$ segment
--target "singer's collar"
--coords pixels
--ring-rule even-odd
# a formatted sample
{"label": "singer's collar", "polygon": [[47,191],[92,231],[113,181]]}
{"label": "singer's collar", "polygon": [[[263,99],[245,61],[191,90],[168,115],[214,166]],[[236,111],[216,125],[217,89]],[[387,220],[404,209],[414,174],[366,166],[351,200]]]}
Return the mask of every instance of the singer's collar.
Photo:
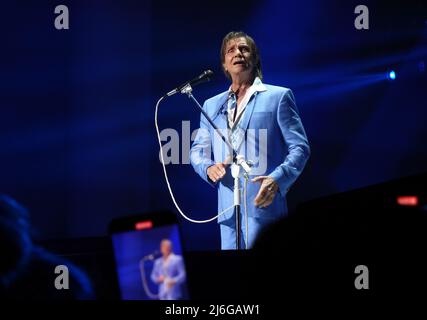
{"label": "singer's collar", "polygon": [[[256,77],[253,83],[250,88],[252,92],[260,92],[267,91],[267,89],[265,85],[264,85],[259,77]],[[231,84],[228,91],[229,94],[233,93],[232,86]]]}

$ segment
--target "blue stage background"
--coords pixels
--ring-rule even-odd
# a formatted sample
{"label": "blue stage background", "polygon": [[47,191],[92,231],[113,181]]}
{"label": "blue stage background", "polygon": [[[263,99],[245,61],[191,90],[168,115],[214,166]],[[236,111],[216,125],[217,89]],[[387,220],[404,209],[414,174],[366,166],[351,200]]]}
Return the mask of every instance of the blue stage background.
{"label": "blue stage background", "polygon": [[[0,55],[1,82],[0,139],[0,192],[10,194],[30,208],[37,237],[41,239],[106,235],[109,221],[118,216],[161,209],[175,210],[163,179],[154,127],[154,103],[168,90],[210,68],[217,74],[213,81],[197,88],[194,93],[200,101],[227,89],[229,84],[220,71],[219,51],[222,38],[229,30],[243,30],[253,36],[260,48],[265,82],[293,89],[312,149],[312,155],[305,171],[288,195],[290,208],[305,200],[427,171],[426,125],[427,105],[425,64],[427,60],[427,15],[424,1],[364,1],[370,10],[370,30],[359,31],[354,28],[354,9],[358,1],[243,1],[182,2],[170,1],[97,1],[24,1],[2,3],[0,13],[2,40]],[[194,218],[208,218],[216,213],[216,192],[196,175],[189,164],[167,166],[176,196],[183,209]],[[182,121],[190,121],[192,131],[198,127],[199,113],[185,96],[174,96],[163,103],[160,112],[161,128],[176,128],[180,133]],[[216,224],[194,225],[182,220],[185,249],[191,250],[219,249],[219,229]],[[70,8],[70,30],[59,31],[54,28],[54,7],[64,3]],[[395,81],[387,80],[386,74],[392,68],[398,73]]]}

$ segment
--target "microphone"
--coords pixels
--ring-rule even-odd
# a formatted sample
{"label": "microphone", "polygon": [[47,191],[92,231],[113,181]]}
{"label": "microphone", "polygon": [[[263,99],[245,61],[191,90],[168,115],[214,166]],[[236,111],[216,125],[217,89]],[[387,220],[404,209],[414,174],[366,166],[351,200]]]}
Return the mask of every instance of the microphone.
{"label": "microphone", "polygon": [[185,86],[189,85],[193,87],[201,83],[208,82],[213,75],[213,73],[211,70],[207,70],[205,71],[197,77],[189,81],[188,81],[174,89],[166,94],[166,96],[171,96],[181,91]]}
{"label": "microphone", "polygon": [[236,160],[237,164],[241,166],[247,175],[248,174],[249,174],[251,170],[251,166],[253,165],[251,161],[246,161],[242,155],[237,155]]}
{"label": "microphone", "polygon": [[159,251],[155,251],[151,254],[149,254],[143,257],[142,260],[146,261],[149,260],[154,260],[157,255],[159,255]]}

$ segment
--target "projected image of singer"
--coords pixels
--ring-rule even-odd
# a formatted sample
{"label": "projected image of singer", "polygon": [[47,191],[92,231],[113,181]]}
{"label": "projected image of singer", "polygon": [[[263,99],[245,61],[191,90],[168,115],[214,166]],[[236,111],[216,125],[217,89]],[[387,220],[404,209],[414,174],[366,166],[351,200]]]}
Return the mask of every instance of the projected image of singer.
{"label": "projected image of singer", "polygon": [[171,241],[167,239],[163,239],[160,244],[160,251],[163,256],[155,260],[153,269],[151,275],[151,280],[159,285],[158,294],[159,300],[176,300],[183,299],[184,297],[182,289],[182,285],[186,279],[186,273],[182,257],[173,253],[173,245]]}
{"label": "projected image of singer", "polygon": [[[228,90],[205,101],[203,108],[222,132],[226,132],[233,148],[247,160],[252,160],[254,165],[247,188],[247,213],[242,211],[242,227],[241,248],[250,248],[260,230],[268,224],[287,214],[286,194],[302,171],[310,154],[310,149],[292,91],[288,88],[264,84],[262,78],[260,55],[253,39],[243,32],[231,32],[223,38],[220,54],[223,71],[231,83]],[[218,210],[221,211],[233,205],[233,179],[228,169],[230,156],[224,150],[224,144],[202,114],[199,130],[190,152],[191,162],[196,172],[207,182],[218,189]],[[233,210],[229,210],[218,218],[221,234],[221,249],[236,249],[236,223]],[[248,216],[247,227],[243,217]],[[213,159],[210,157],[213,150]]]}

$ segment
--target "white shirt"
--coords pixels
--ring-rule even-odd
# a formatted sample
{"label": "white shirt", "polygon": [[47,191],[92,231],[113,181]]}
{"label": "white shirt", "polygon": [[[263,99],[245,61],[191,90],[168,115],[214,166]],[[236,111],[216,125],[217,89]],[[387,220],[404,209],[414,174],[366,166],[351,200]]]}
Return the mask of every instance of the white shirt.
{"label": "white shirt", "polygon": [[[257,92],[265,91],[266,89],[260,78],[256,77],[253,83],[247,90],[243,98],[237,106],[237,114],[233,122],[234,117],[234,113],[236,112],[234,105],[233,107],[232,99],[230,98],[227,109],[228,115],[228,124],[230,129],[233,129],[235,125],[239,122],[243,115],[247,105],[251,98],[254,93]],[[232,86],[229,87],[229,93],[232,93]]]}

